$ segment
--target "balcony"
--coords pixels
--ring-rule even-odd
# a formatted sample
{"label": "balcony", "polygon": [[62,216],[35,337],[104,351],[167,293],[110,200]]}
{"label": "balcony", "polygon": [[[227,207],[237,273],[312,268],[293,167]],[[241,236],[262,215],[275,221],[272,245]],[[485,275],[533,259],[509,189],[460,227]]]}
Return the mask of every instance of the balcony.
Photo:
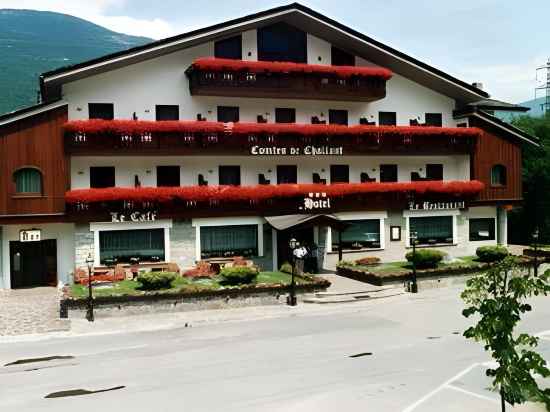
{"label": "balcony", "polygon": [[201,58],[194,61],[192,65],[186,70],[192,95],[270,98],[288,98],[318,100],[352,101],[369,102],[379,100],[386,96],[386,81],[390,79],[392,75],[390,70],[379,67],[366,67],[315,65],[286,62],[247,61],[212,58]]}
{"label": "balcony", "polygon": [[328,154],[348,155],[367,154],[466,154],[471,152],[481,132],[478,128],[450,128],[423,126],[373,126],[361,125],[351,126],[316,124],[235,123],[227,123],[200,121],[160,121],[106,120],[69,121],[65,126],[65,149],[69,154],[102,155],[108,154],[125,155],[141,155],[145,154],[168,155],[218,154],[223,155],[256,155],[255,150],[270,151],[270,150],[287,151],[291,148],[313,148],[322,149]]}
{"label": "balcony", "polygon": [[[189,215],[205,213],[230,213],[236,211],[246,211],[250,213],[278,214],[308,212],[314,213],[333,212],[358,207],[405,207],[412,195],[418,201],[422,199],[433,201],[463,201],[473,198],[483,190],[484,184],[478,181],[422,181],[424,182],[368,183],[316,184],[292,184],[241,186],[201,186],[124,188],[118,187],[102,189],[77,189],[66,192],[65,199],[69,212],[74,214],[115,212],[126,210],[154,211],[166,216]],[[318,204],[318,208],[310,201],[313,210],[308,210],[306,199],[326,201]]]}

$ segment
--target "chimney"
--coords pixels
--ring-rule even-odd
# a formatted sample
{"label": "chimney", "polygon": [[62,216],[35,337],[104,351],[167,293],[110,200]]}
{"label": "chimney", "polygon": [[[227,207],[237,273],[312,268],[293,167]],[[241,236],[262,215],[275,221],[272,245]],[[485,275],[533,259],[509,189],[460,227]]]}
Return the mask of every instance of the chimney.
{"label": "chimney", "polygon": [[479,82],[476,82],[472,83],[472,85],[473,86],[481,90],[483,90],[483,83]]}

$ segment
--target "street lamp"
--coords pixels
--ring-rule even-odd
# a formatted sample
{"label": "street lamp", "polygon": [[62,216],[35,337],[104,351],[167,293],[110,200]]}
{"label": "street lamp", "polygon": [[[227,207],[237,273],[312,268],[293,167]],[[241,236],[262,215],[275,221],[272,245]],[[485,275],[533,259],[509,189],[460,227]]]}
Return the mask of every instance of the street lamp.
{"label": "street lamp", "polygon": [[532,236],[534,245],[534,276],[537,277],[538,275],[538,246],[539,230],[537,229],[533,232]]}
{"label": "street lamp", "polygon": [[413,268],[412,273],[412,280],[410,290],[411,293],[417,293],[418,291],[417,281],[416,268],[416,246],[418,237],[416,231],[411,231],[410,234],[409,239],[413,249],[412,252],[413,252],[412,261]]}
{"label": "street lamp", "polygon": [[90,322],[94,321],[93,305],[92,288],[92,273],[94,260],[90,252],[86,259],[86,263],[88,268],[88,297],[87,308],[86,319]]}
{"label": "street lamp", "polygon": [[289,239],[289,245],[291,252],[291,275],[290,292],[287,298],[287,305],[292,306],[297,306],[297,300],[295,290],[295,272],[296,260],[295,251],[299,245],[299,242],[294,238]]}

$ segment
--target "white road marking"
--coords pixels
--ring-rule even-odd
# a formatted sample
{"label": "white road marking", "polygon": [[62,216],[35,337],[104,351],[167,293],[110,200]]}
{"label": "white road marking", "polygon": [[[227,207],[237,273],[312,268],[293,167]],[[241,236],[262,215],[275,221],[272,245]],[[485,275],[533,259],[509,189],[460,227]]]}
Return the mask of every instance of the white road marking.
{"label": "white road marking", "polygon": [[451,383],[465,375],[475,368],[479,366],[479,363],[474,363],[456,375],[452,377],[417,401],[403,410],[402,412],[411,412],[417,408],[420,405],[436,394],[443,389],[451,384]]}
{"label": "white road marking", "polygon": [[486,396],[470,391],[464,389],[450,384],[445,387],[445,388],[454,390],[471,396],[488,401],[495,403],[500,404],[500,401],[494,398],[493,398]]}
{"label": "white road marking", "polygon": [[112,352],[131,350],[144,348],[150,346],[147,344],[142,344],[138,345],[130,346],[111,348],[108,348],[103,350],[91,352],[83,353],[75,353],[74,355],[75,357],[84,356],[88,356],[102,354]]}

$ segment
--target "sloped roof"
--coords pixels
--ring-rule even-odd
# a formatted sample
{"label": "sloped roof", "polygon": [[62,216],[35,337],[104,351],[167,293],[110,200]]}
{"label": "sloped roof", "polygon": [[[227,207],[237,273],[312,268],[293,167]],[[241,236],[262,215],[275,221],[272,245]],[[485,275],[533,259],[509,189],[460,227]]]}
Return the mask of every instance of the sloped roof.
{"label": "sloped roof", "polygon": [[474,86],[380,42],[298,3],[292,3],[287,5],[274,8],[168,38],[73,65],[46,72],[40,76],[41,90],[44,100],[49,100],[60,96],[60,86],[64,83],[157,57],[215,39],[223,38],[244,31],[282,21],[300,28],[337,46],[353,52],[353,53],[414,81],[464,103],[474,102],[489,96],[486,92]]}

